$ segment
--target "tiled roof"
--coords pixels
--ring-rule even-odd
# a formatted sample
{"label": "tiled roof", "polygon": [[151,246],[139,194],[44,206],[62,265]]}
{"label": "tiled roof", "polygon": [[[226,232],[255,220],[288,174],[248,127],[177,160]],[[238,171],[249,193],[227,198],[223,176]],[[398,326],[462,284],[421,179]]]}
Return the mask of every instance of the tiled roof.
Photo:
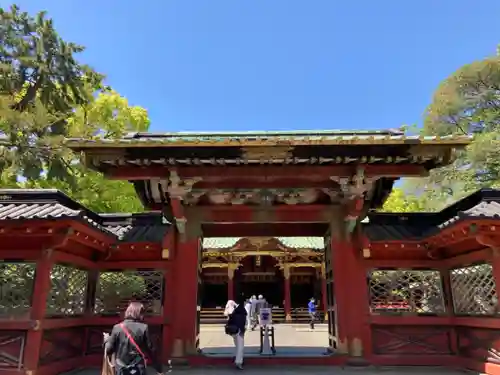
{"label": "tiled roof", "polygon": [[66,219],[75,219],[82,220],[107,234],[117,237],[120,241],[133,242],[161,242],[171,224],[165,222],[161,213],[125,214],[97,214],[81,205],[60,191],[53,189],[0,189],[0,220]]}
{"label": "tiled roof", "polygon": [[372,241],[395,240],[393,241],[402,240],[417,240],[421,239],[423,234],[421,228],[413,226],[405,225],[396,225],[366,224],[364,227],[364,231],[367,237]]}
{"label": "tiled roof", "polygon": [[0,220],[23,220],[46,219],[59,219],[70,218],[82,220],[106,233],[111,234],[101,225],[101,221],[99,215],[87,209],[62,192],[55,189],[0,189]]}
{"label": "tiled roof", "polygon": [[[324,249],[324,239],[321,237],[276,237],[277,240],[281,242],[285,246],[290,248],[305,249]],[[224,249],[233,247],[243,237],[228,237],[224,238],[203,238],[203,248],[208,249]]]}
{"label": "tiled roof", "polygon": [[8,203],[0,202],[0,220],[31,219],[49,218],[72,217],[76,217],[82,214],[82,210],[73,210],[58,203],[30,203],[26,204],[12,203]]}
{"label": "tiled roof", "polygon": [[368,238],[373,241],[394,240],[417,240],[434,235],[441,230],[461,220],[490,219],[500,220],[500,190],[486,189],[481,189],[458,201],[439,212],[429,213],[373,213],[368,216],[368,223],[364,223],[364,231]]}
{"label": "tiled roof", "polygon": [[389,144],[438,144],[465,145],[470,142],[471,137],[465,136],[406,136],[402,132],[390,131],[362,131],[356,132],[334,131],[297,131],[293,132],[265,132],[199,133],[182,132],[174,133],[133,133],[121,139],[85,139],[75,138],[67,139],[66,143],[68,147],[77,149],[81,147],[86,148],[108,146],[130,147],[157,146],[200,146],[204,144],[212,146],[222,145],[229,146],[262,145],[281,145],[286,146],[309,145],[341,145],[354,144],[358,145]]}
{"label": "tiled roof", "polygon": [[164,236],[171,227],[171,224],[165,221],[163,215],[155,212],[156,213],[138,214],[101,214],[105,228],[113,233],[123,242],[162,242]]}
{"label": "tiled roof", "polygon": [[459,211],[452,217],[437,226],[440,228],[444,228],[460,220],[473,219],[500,219],[500,205],[499,201],[482,201],[468,209],[463,210]]}

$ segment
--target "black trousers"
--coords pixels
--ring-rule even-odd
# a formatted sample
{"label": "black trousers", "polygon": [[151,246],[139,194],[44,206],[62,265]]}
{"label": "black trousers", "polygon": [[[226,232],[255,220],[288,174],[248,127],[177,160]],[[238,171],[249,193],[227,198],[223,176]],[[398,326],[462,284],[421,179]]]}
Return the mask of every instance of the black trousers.
{"label": "black trousers", "polygon": [[314,325],[316,320],[316,314],[315,312],[311,312],[309,313],[310,317],[310,322],[309,322],[311,329],[314,329]]}

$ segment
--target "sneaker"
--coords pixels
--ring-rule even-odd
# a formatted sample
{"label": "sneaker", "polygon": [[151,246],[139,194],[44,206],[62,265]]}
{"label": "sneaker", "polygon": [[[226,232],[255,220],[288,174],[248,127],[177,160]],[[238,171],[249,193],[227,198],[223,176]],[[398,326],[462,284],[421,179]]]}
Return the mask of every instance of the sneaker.
{"label": "sneaker", "polygon": [[243,370],[243,365],[241,364],[237,364],[236,367],[236,369],[241,370]]}

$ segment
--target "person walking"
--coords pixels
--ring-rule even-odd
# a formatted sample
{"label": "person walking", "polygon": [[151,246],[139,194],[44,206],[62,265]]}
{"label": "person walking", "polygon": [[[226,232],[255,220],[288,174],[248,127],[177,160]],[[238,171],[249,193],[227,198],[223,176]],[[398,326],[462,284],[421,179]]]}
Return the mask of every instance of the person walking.
{"label": "person walking", "polygon": [[264,295],[259,295],[257,300],[255,304],[255,308],[253,312],[254,318],[252,327],[252,331],[256,328],[257,324],[260,324],[260,309],[263,308],[267,307],[267,302],[263,296]]}
{"label": "person walking", "polygon": [[235,307],[232,312],[228,316],[228,320],[225,327],[226,334],[232,336],[235,347],[235,356],[234,363],[237,369],[241,370],[243,369],[244,349],[244,337],[246,329],[247,317],[247,313],[244,306],[244,302],[243,298],[238,304],[233,301]]}
{"label": "person walking", "polygon": [[152,364],[158,375],[162,375],[162,366],[156,359],[153,347],[150,339],[148,326],[144,321],[144,308],[143,303],[131,302],[125,312],[125,316],[123,321],[113,327],[111,334],[107,338],[105,335],[105,354],[108,360],[112,365],[116,375],[146,375],[147,357],[151,360]]}
{"label": "person walking", "polygon": [[251,315],[252,309],[252,301],[250,297],[245,303],[245,309],[247,313],[246,326],[247,330],[250,329],[251,329],[252,319],[252,313]]}
{"label": "person walking", "polygon": [[310,318],[310,327],[313,331],[315,328],[315,326],[314,326],[316,318],[316,309],[317,307],[315,303],[315,299],[313,298],[311,298],[308,304],[308,310]]}

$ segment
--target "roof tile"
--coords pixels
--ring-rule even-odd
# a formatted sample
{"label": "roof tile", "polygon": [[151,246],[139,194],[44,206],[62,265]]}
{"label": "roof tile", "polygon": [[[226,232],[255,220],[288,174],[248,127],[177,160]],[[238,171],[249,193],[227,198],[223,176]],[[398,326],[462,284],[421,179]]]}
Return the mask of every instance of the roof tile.
{"label": "roof tile", "polygon": [[[315,249],[324,249],[324,237],[276,237],[277,240],[287,247],[292,248]],[[243,237],[227,237],[223,238],[203,238],[203,248],[208,249],[224,249],[233,247]]]}

